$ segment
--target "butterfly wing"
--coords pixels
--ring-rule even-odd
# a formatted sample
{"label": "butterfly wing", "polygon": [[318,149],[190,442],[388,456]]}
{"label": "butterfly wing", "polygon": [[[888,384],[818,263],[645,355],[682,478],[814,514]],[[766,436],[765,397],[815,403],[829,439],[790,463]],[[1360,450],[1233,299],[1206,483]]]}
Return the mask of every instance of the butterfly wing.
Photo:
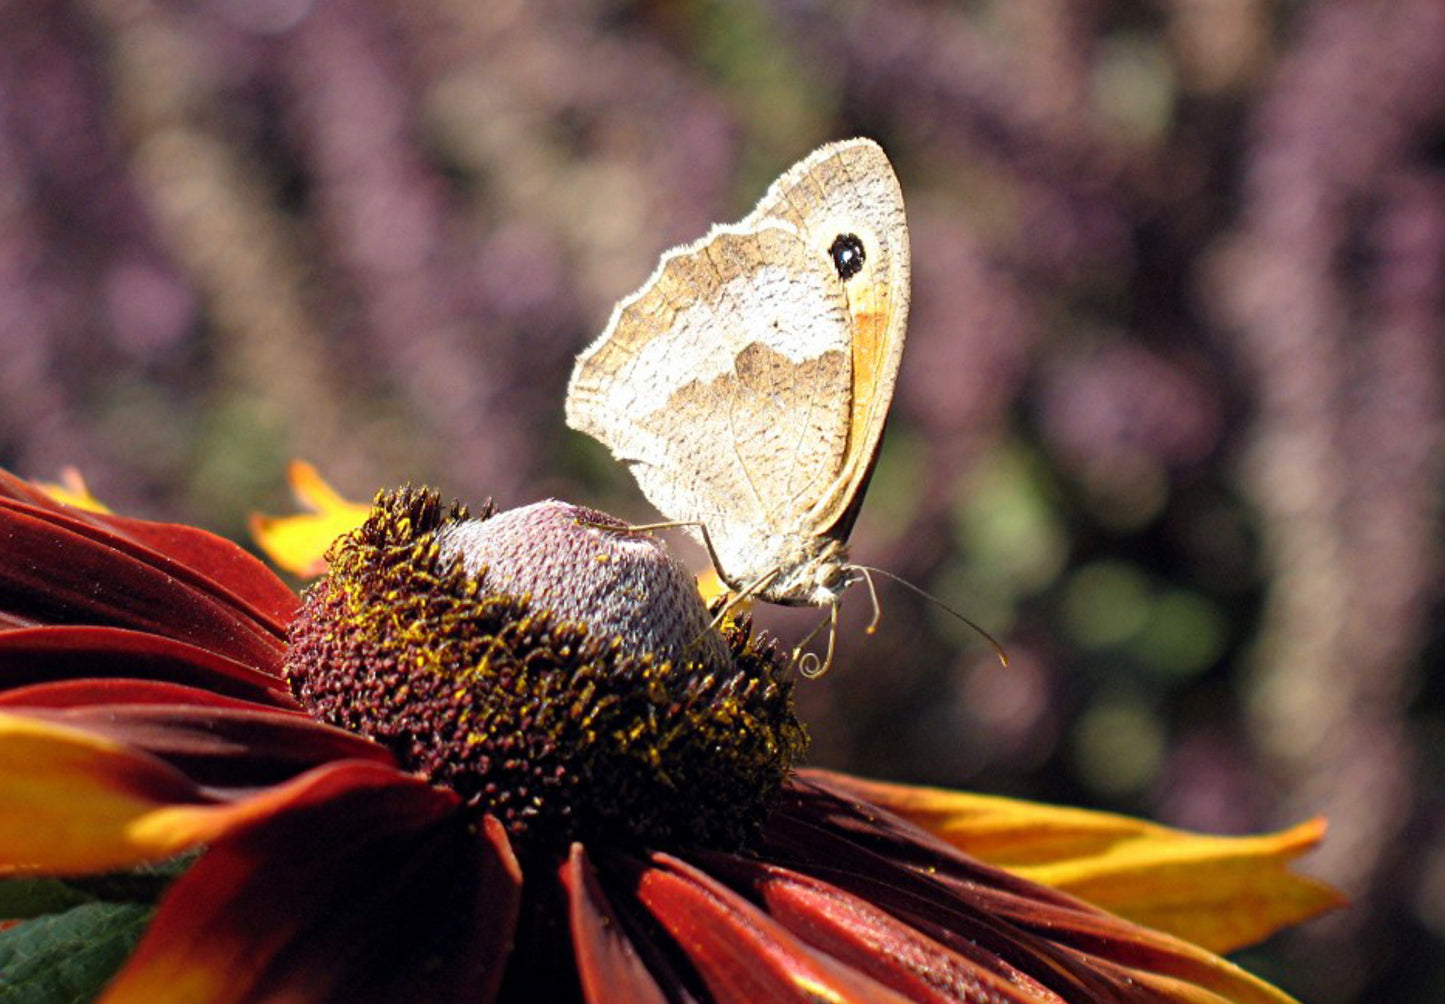
{"label": "butterfly wing", "polygon": [[871,473],[892,398],[904,346],[910,290],[910,248],[901,189],[887,157],[876,143],[865,138],[825,145],[781,176],[741,225],[760,226],[781,221],[796,229],[816,254],[830,254],[839,235],[852,234],[858,238],[863,252],[862,269],[842,283],[849,315],[852,380],[848,395],[851,405],[848,448],[837,478],[815,501],[810,519],[817,531],[843,541],[847,537]]}
{"label": "butterfly wing", "polygon": [[824,146],[779,177],[749,217],[666,254],[643,289],[620,302],[603,334],[578,358],[567,396],[567,423],[606,444],[630,468],[647,498],[669,519],[704,523],[717,553],[721,574],[733,584],[749,583],[822,553],[826,538],[845,540],[872,469],[900,362],[908,302],[908,246],[901,192],[891,167],[878,145],[861,139]]}
{"label": "butterfly wing", "polygon": [[668,519],[703,523],[718,554],[720,573],[735,584],[765,576],[780,559],[763,538],[806,532],[809,509],[838,477],[847,455],[852,377],[847,303],[828,258],[820,260],[793,228],[781,223],[759,227],[719,227],[696,243],[668,252],[642,290],[619,303],[604,334],[579,357],[567,394],[567,423],[604,443],[629,466],[645,495]]}

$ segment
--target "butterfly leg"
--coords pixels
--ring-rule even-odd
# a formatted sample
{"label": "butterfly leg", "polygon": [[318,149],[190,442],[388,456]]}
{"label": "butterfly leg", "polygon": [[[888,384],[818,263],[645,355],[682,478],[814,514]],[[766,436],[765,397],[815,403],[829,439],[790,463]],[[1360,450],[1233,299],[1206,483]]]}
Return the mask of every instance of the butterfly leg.
{"label": "butterfly leg", "polygon": [[[801,674],[811,680],[823,675],[830,667],[834,657],[839,615],[839,603],[829,604],[829,613],[794,649],[793,658]],[[829,628],[828,642],[824,658],[821,661],[815,653],[803,651],[805,647],[819,634],[825,625]]]}

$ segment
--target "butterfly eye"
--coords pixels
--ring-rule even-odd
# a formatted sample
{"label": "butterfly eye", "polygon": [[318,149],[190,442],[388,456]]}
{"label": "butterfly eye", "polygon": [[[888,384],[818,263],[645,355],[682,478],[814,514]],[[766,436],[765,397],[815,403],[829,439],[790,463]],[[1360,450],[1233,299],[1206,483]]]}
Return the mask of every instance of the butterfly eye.
{"label": "butterfly eye", "polygon": [[863,242],[856,234],[846,233],[837,235],[828,249],[840,279],[847,281],[860,272],[866,260]]}

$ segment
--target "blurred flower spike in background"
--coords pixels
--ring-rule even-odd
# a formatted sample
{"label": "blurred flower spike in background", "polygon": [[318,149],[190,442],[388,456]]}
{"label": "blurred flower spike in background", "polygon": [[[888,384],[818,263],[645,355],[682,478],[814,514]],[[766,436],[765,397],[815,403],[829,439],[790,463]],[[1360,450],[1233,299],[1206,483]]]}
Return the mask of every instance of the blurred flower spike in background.
{"label": "blurred flower spike in background", "polygon": [[[0,471],[0,824],[1,991],[8,1000],[124,1002],[552,1002],[757,1001],[1283,1004],[1290,998],[1218,956],[1338,904],[1335,892],[1288,869],[1323,833],[1318,821],[1263,838],[1207,838],[1114,816],[872,781],[797,766],[807,747],[786,660],[743,619],[716,629],[691,577],[658,541],[598,512],[552,501],[502,513],[444,505],[434,491],[382,492],[362,523],[329,548],[324,575],[300,598],[242,549],[200,530],[109,515],[72,484],[68,503]],[[326,521],[346,505],[300,468]],[[308,537],[261,523],[303,566]]]}

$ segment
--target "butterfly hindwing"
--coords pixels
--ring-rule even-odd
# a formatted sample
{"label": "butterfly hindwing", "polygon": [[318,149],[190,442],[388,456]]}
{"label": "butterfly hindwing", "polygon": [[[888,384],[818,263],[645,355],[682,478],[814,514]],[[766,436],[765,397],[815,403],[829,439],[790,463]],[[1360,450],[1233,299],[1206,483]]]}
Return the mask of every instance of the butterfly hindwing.
{"label": "butterfly hindwing", "polygon": [[[569,423],[599,439],[630,467],[646,497],[671,520],[703,522],[723,561],[758,527],[792,522],[796,530],[812,499],[834,479],[847,449],[849,411],[842,405],[851,383],[846,304],[832,275],[812,260],[797,236],[778,226],[752,232],[716,231],[698,245],[668,255],[655,278],[634,301],[622,303],[597,352],[580,360],[569,394]],[[749,575],[745,560],[735,559],[727,571],[734,579]],[[649,327],[649,318],[667,317],[666,327]]]}

